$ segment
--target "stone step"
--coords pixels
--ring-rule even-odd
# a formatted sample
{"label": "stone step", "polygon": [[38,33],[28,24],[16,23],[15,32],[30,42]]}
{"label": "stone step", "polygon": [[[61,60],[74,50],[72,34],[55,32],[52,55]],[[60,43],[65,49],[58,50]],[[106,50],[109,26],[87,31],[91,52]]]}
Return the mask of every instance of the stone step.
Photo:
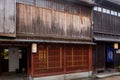
{"label": "stone step", "polygon": [[120,75],[120,72],[112,72],[110,73],[104,73],[96,74],[96,77],[99,78],[103,78],[107,77]]}

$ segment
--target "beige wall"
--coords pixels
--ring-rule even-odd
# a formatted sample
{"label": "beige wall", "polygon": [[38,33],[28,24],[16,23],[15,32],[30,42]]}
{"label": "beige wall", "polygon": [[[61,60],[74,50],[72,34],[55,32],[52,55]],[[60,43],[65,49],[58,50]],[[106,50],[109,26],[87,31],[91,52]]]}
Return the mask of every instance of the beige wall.
{"label": "beige wall", "polygon": [[18,70],[19,68],[19,59],[18,48],[10,47],[9,50],[9,72],[15,72],[17,68]]}

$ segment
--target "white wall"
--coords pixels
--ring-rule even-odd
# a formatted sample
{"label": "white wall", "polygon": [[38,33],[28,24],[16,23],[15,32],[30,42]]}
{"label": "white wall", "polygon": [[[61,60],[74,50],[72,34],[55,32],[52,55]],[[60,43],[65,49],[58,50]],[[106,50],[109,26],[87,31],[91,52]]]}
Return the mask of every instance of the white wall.
{"label": "white wall", "polygon": [[9,50],[9,72],[15,72],[17,68],[18,70],[19,68],[19,57],[18,48],[10,47]]}

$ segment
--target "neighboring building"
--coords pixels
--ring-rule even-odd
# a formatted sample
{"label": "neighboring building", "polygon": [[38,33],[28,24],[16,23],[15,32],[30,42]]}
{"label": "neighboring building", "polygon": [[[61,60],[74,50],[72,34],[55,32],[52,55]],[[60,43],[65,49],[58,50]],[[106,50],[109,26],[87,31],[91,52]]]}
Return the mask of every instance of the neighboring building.
{"label": "neighboring building", "polygon": [[[120,65],[120,49],[119,45],[120,47],[119,41],[120,43],[120,5],[118,5],[116,1],[110,2],[113,0],[102,0],[100,1],[98,0],[99,5],[95,7],[94,6],[93,17],[94,28],[93,31],[94,37],[94,41],[96,44],[96,45],[93,51],[94,53],[93,60],[94,58],[94,70],[98,72],[103,71],[107,71],[105,70],[109,71],[113,70]],[[113,46],[116,45],[117,45],[118,49]]]}
{"label": "neighboring building", "polygon": [[[0,54],[0,73],[9,72],[23,72],[23,71],[32,78],[36,80],[61,80],[73,78],[86,77],[91,75],[92,71],[92,47],[93,43],[92,38],[93,38],[92,33],[92,26],[91,22],[93,2],[85,0],[63,0],[65,1],[59,0],[0,0]],[[31,47],[35,47],[32,50]],[[35,49],[37,46],[37,50]]]}

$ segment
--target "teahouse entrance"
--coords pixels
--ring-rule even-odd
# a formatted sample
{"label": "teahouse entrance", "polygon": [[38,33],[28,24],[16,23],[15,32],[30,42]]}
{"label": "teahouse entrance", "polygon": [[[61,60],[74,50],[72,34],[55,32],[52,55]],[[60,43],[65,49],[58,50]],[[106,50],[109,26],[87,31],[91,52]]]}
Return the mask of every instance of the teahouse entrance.
{"label": "teahouse entrance", "polygon": [[7,72],[14,72],[18,73],[21,72],[19,73],[23,72],[27,72],[27,49],[23,48],[13,47],[7,47],[5,48],[1,48],[1,53],[0,51],[1,59],[0,58],[1,66],[1,71],[2,73]]}
{"label": "teahouse entrance", "polygon": [[95,70],[99,73],[99,72],[110,71],[114,70],[115,66],[115,61],[116,63],[115,58],[115,54],[114,50],[113,45],[108,44],[104,44],[100,43],[102,44],[98,44],[97,43],[96,48],[94,52],[94,56],[95,54],[94,61],[95,61],[94,64],[95,62],[94,66]]}
{"label": "teahouse entrance", "polygon": [[[2,45],[0,44],[1,45],[0,48],[0,72],[1,76],[7,76],[8,74],[12,76],[17,77],[17,76],[23,78],[23,76],[29,74],[28,64],[29,60],[28,62],[29,59],[27,59],[31,56],[28,55],[28,47],[26,46],[21,45],[23,46],[19,46],[19,44],[15,44],[15,45],[10,43],[10,45],[9,43],[7,47],[7,45]],[[4,77],[4,78],[8,78],[6,77]],[[9,75],[8,77],[9,78]]]}

